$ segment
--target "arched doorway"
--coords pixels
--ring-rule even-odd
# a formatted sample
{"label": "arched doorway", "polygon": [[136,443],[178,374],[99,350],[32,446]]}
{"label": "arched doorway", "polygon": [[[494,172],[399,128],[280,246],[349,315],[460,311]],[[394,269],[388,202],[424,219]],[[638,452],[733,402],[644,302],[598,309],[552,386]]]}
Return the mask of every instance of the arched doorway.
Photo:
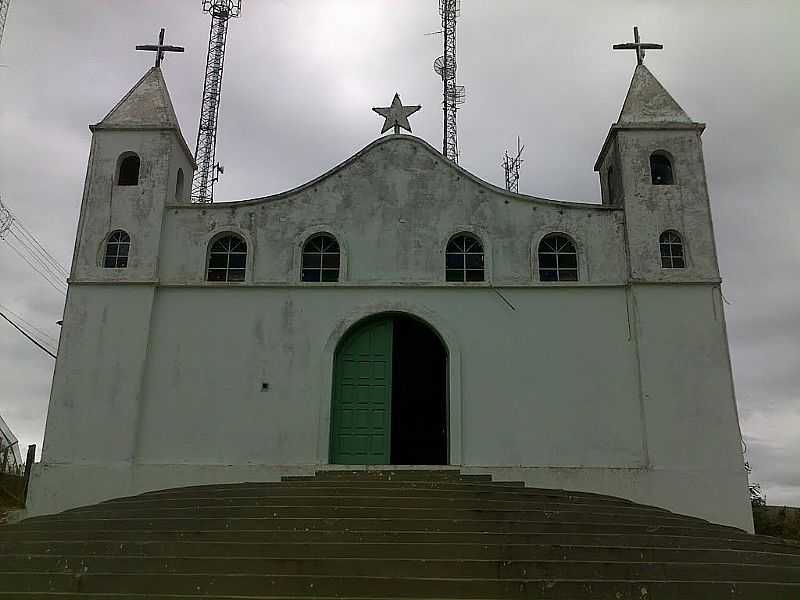
{"label": "arched doorway", "polygon": [[448,420],[447,399],[448,361],[446,348],[436,332],[422,321],[406,315],[388,314],[367,319],[353,326],[339,343],[334,360],[330,448],[330,463],[335,464],[384,464],[441,465],[448,463]]}

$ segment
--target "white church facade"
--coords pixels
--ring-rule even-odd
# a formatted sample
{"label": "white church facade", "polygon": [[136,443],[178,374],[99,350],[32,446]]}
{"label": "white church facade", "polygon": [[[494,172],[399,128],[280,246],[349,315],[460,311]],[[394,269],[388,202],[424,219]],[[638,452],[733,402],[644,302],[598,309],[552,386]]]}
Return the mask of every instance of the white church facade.
{"label": "white church facade", "polygon": [[692,121],[646,68],[639,65],[617,123],[612,126],[595,167],[601,178],[602,204],[562,202],[511,193],[480,180],[415,136],[383,136],[315,181],[274,196],[228,203],[194,204],[189,201],[194,161],[178,125],[160,69],[154,68],[95,126],[41,460],[34,470],[29,497],[29,514],[39,514],[151,490],[203,483],[261,481],[345,465],[448,465],[534,486],[605,493],[752,530],[701,140],[704,125]]}

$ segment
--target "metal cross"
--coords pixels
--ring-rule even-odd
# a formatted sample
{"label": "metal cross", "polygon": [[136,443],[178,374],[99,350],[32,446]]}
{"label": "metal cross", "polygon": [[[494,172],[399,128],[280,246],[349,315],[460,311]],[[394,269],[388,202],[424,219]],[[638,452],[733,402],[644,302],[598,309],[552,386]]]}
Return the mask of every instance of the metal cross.
{"label": "metal cross", "polygon": [[636,50],[638,65],[643,65],[645,54],[645,50],[648,49],[658,50],[663,49],[663,45],[651,43],[641,43],[639,34],[638,27],[634,27],[634,43],[625,43],[612,45],[614,50]]}
{"label": "metal cross", "polygon": [[158,44],[154,45],[137,45],[136,50],[152,51],[156,52],[155,67],[160,67],[161,62],[165,57],[165,52],[184,52],[184,48],[179,46],[164,45],[165,28],[161,28],[159,36]]}

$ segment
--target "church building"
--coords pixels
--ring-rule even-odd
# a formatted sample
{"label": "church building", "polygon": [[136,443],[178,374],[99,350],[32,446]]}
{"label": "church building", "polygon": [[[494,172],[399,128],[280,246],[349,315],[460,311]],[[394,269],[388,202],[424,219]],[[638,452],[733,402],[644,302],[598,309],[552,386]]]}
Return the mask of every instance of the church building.
{"label": "church building", "polygon": [[[507,192],[462,169],[420,138],[390,132],[315,180],[283,193],[241,201],[200,204],[190,202],[194,159],[180,129],[160,67],[152,68],[92,130],[93,134],[41,462],[33,469],[28,514],[43,514],[146,491],[200,484],[274,480],[321,470],[453,466],[468,474],[491,474],[495,480],[520,480],[533,487],[599,492],[753,531],[701,140],[704,124],[693,121],[642,63],[636,67],[622,111],[603,142],[594,169],[599,174],[602,202],[565,202]],[[386,118],[406,114],[401,106]]]}

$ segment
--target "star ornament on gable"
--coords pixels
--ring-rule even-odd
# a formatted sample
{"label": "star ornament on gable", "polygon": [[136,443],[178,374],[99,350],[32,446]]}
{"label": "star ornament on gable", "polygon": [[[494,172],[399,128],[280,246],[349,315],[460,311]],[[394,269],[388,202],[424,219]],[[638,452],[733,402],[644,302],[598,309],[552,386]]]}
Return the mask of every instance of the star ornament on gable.
{"label": "star ornament on gable", "polygon": [[399,134],[401,128],[406,130],[412,132],[408,117],[421,109],[421,105],[413,106],[404,106],[399,96],[396,92],[391,107],[373,108],[372,110],[386,119],[382,129],[381,134],[385,133],[394,127],[394,134]]}

